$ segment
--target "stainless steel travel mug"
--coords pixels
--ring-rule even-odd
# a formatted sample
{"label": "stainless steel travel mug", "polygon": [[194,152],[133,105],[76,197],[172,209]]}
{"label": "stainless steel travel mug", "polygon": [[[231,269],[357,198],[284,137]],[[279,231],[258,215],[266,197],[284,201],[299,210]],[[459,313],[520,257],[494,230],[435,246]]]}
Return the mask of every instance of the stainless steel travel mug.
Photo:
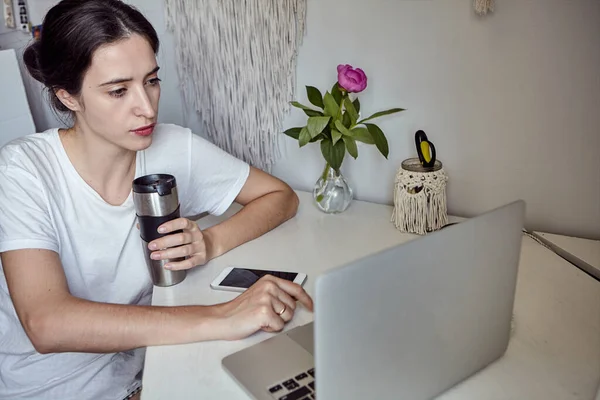
{"label": "stainless steel travel mug", "polygon": [[152,260],[150,256],[151,252],[148,248],[148,243],[156,239],[176,232],[161,235],[157,230],[159,226],[166,222],[180,217],[180,212],[176,181],[174,176],[166,174],[153,174],[140,177],[133,181],[133,198],[140,230],[146,262],[154,285],[163,287],[178,284],[186,278],[186,270],[174,271],[164,269],[166,263],[184,260],[184,257],[165,260]]}

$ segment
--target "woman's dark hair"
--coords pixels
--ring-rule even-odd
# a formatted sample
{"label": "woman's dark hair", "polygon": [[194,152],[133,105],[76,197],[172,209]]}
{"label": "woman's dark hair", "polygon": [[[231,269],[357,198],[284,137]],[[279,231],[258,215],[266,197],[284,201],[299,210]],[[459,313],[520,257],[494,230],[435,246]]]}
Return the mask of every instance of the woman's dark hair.
{"label": "woman's dark hair", "polygon": [[62,89],[73,95],[79,95],[84,75],[90,65],[94,51],[103,45],[113,43],[135,34],[145,37],[156,55],[159,47],[159,39],[152,25],[138,10],[118,0],[63,0],[47,12],[42,25],[41,36],[27,47],[23,55],[24,62],[31,76],[46,86],[54,109],[60,112],[69,112],[70,110],[62,104],[55,94],[55,90]]}

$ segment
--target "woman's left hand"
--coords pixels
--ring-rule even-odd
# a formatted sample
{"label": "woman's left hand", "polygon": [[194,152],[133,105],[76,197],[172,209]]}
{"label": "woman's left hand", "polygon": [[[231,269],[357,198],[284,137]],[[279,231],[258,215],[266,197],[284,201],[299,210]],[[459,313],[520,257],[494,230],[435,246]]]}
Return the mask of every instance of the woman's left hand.
{"label": "woman's left hand", "polygon": [[[148,244],[148,248],[152,251],[151,258],[155,260],[163,260],[183,257],[187,257],[185,260],[177,262],[170,262],[165,265],[165,269],[178,270],[189,269],[199,265],[205,264],[210,258],[210,247],[207,243],[206,237],[195,222],[185,218],[177,218],[161,225],[158,229],[159,233],[168,235],[152,241]],[[183,231],[177,233],[167,234],[179,230]]]}

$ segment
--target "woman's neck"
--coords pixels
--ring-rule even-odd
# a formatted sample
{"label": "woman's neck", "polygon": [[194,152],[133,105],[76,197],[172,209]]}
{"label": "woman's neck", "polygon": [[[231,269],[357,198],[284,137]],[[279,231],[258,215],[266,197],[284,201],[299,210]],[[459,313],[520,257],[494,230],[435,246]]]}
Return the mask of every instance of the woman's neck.
{"label": "woman's neck", "polygon": [[121,148],[92,133],[86,131],[75,124],[74,127],[60,132],[60,137],[64,148],[71,162],[81,177],[109,204],[120,205],[127,199],[131,190],[131,183],[135,176],[135,170],[136,152]]}

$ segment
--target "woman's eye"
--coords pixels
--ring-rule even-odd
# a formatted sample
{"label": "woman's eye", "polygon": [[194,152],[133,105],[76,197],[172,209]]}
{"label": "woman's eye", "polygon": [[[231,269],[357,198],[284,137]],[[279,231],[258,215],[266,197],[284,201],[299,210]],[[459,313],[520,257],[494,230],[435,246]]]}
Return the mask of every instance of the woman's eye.
{"label": "woman's eye", "polygon": [[109,92],[110,95],[116,98],[119,98],[125,95],[126,89],[124,88],[119,88],[121,89],[114,90]]}
{"label": "woman's eye", "polygon": [[147,81],[148,86],[149,85],[154,86],[159,84],[160,81],[161,83],[161,79],[157,78],[153,78]]}

